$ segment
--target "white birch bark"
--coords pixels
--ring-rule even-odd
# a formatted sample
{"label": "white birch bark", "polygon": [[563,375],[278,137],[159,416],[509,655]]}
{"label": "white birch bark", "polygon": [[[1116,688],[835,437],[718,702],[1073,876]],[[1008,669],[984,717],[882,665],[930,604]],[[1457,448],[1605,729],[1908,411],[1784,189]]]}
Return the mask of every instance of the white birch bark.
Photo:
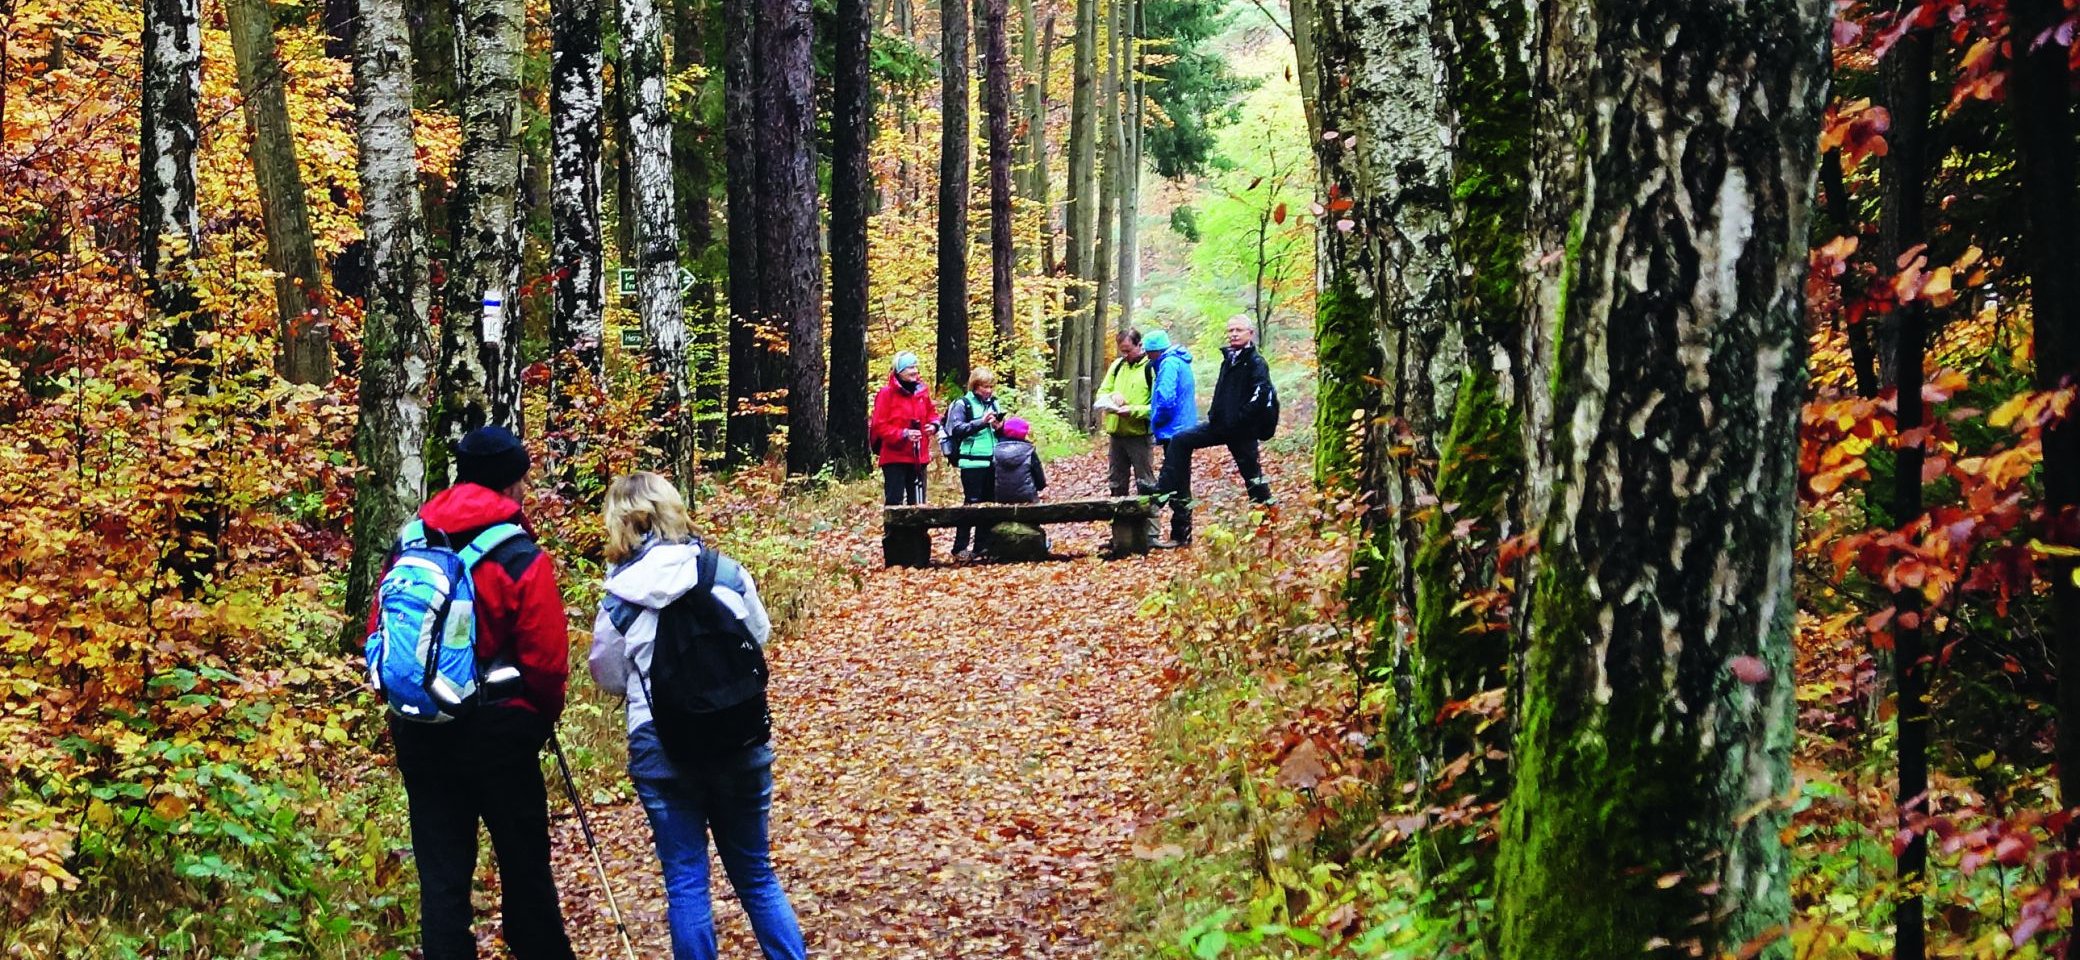
{"label": "white birch bark", "polygon": [[654,0],[620,0],[619,15],[622,38],[621,83],[629,125],[632,188],[635,201],[635,247],[632,258],[637,274],[638,299],[648,363],[663,387],[656,401],[656,441],[682,486],[691,480],[692,458],[686,336],[680,285],[671,124],[666,109],[661,14]]}

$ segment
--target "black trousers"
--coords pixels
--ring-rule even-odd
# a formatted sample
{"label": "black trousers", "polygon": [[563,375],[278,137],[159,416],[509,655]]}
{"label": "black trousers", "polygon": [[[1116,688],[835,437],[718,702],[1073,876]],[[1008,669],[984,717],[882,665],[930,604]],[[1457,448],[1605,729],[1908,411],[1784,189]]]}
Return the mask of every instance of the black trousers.
{"label": "black trousers", "polygon": [[1258,502],[1269,500],[1270,488],[1262,473],[1258,438],[1248,431],[1219,428],[1208,422],[1202,422],[1175,435],[1166,443],[1164,462],[1156,484],[1158,490],[1175,495],[1170,501],[1173,509],[1173,536],[1180,528],[1188,533],[1190,526],[1189,499],[1192,495],[1192,459],[1197,450],[1224,445],[1229,451],[1251,499]]}
{"label": "black trousers", "polygon": [[913,464],[891,463],[882,466],[885,505],[915,505],[924,503],[924,488],[925,464]]}
{"label": "black trousers", "polygon": [[515,707],[488,706],[446,725],[423,724],[392,717],[390,725],[407,793],[413,849],[421,888],[421,933],[425,960],[475,960],[478,954],[472,932],[471,884],[477,857],[478,821],[489,831],[500,873],[502,936],[516,960],[573,960],[574,954],[564,928],[550,857],[546,789],[538,757],[550,734],[550,722],[534,712]]}
{"label": "black trousers", "polygon": [[[994,466],[969,467],[965,466],[960,469],[964,504],[991,502],[995,497]],[[970,545],[972,534],[974,546],[982,550],[986,532],[971,526],[957,526],[954,547],[956,554]]]}

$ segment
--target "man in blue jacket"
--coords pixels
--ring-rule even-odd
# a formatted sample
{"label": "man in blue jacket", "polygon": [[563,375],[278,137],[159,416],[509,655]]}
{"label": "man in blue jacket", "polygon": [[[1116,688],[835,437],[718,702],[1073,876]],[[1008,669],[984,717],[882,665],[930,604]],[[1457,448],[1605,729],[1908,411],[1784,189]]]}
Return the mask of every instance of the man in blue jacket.
{"label": "man in blue jacket", "polygon": [[[1269,367],[1255,346],[1255,326],[1250,316],[1240,315],[1230,319],[1226,327],[1226,346],[1207,420],[1173,434],[1167,443],[1163,468],[1155,485],[1140,484],[1139,492],[1168,500],[1173,510],[1173,542],[1158,546],[1180,546],[1189,540],[1192,454],[1198,449],[1226,445],[1233,458],[1251,501],[1263,505],[1272,501],[1269,482],[1263,475],[1260,461],[1258,432],[1271,395]],[[1162,388],[1161,370],[1157,389]]]}
{"label": "man in blue jacket", "polygon": [[[1166,332],[1158,330],[1145,337],[1143,346],[1155,367],[1154,382],[1151,393],[1151,429],[1155,442],[1165,450],[1164,469],[1168,471],[1173,452],[1172,439],[1198,424],[1192,357],[1184,348],[1172,345]],[[1190,541],[1191,517],[1188,508],[1181,503],[1172,504],[1171,537],[1167,543],[1158,540],[1158,546],[1179,545]]]}

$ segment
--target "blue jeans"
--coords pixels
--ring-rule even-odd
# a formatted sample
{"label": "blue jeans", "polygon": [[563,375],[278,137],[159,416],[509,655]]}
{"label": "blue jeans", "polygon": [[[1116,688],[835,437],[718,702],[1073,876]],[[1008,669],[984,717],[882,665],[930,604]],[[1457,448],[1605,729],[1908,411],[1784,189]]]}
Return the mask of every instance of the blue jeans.
{"label": "blue jeans", "polygon": [[766,960],[799,960],[807,955],[797,918],[771,866],[768,827],[772,787],[770,745],[762,745],[728,761],[697,771],[671,768],[646,725],[631,738],[631,770],[638,794],[648,814],[664,875],[675,960],[712,960],[718,955],[709,890],[708,838],[712,834],[726,873],[751,922]]}

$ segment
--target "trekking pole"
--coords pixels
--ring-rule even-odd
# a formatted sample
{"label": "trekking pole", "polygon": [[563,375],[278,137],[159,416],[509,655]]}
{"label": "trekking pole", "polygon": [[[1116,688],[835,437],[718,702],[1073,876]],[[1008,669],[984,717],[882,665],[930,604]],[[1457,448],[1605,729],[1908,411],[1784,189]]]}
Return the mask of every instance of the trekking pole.
{"label": "trekking pole", "polygon": [[571,770],[558,737],[552,732],[551,745],[569,795],[580,822],[582,831],[599,875],[616,928],[629,960],[639,960],[612,891],[595,836],[579,796]]}

